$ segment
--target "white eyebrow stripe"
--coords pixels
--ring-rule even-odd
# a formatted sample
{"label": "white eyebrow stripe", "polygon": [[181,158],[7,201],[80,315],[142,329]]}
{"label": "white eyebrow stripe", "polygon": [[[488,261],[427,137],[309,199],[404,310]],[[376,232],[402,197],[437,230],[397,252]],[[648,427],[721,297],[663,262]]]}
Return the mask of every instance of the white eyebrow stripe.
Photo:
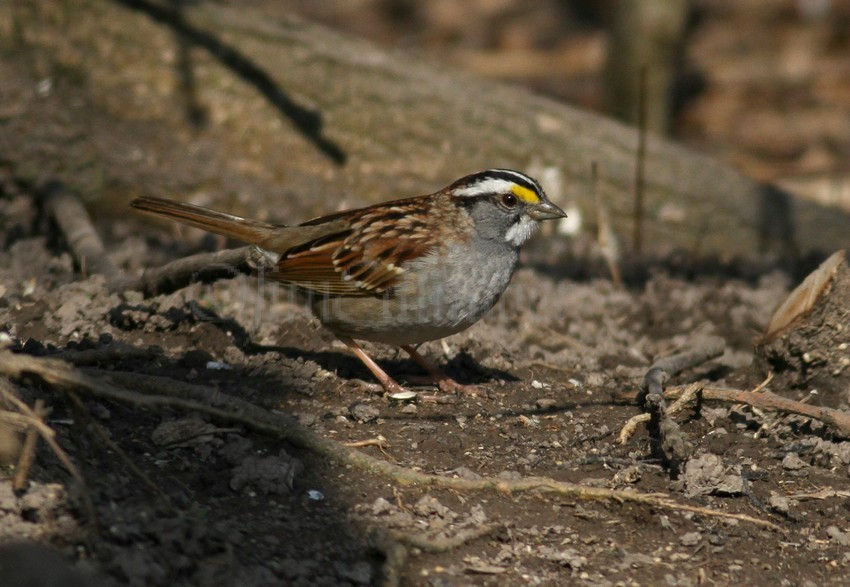
{"label": "white eyebrow stripe", "polygon": [[487,194],[509,192],[515,184],[515,182],[497,178],[491,178],[476,183],[470,186],[456,190],[455,195],[463,197],[473,197]]}

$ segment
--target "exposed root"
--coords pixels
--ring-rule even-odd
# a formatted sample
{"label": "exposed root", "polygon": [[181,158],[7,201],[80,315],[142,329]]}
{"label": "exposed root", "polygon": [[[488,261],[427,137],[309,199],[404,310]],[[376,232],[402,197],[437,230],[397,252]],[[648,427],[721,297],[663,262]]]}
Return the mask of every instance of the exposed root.
{"label": "exposed root", "polygon": [[398,587],[401,583],[401,577],[408,558],[407,548],[395,537],[394,533],[382,528],[373,530],[369,537],[369,542],[371,549],[378,552],[383,557],[378,584],[382,587]]}
{"label": "exposed root", "polygon": [[430,553],[441,553],[451,551],[467,543],[490,534],[504,527],[504,524],[487,524],[462,530],[450,537],[443,536],[431,537],[421,534],[413,534],[409,532],[391,531],[391,536],[397,541]]}
{"label": "exposed root", "polygon": [[37,431],[53,451],[66,469],[79,484],[85,485],[84,478],[65,451],[61,448],[55,440],[55,432],[43,422],[41,416],[24,402],[20,400],[8,381],[0,380],[0,395],[19,410],[20,414],[6,412],[5,417],[13,419]]}
{"label": "exposed root", "polygon": [[375,446],[382,450],[390,445],[386,438],[382,437],[377,438],[367,439],[358,441],[354,441],[343,443],[343,445],[348,447],[355,448],[360,448],[370,446]]}

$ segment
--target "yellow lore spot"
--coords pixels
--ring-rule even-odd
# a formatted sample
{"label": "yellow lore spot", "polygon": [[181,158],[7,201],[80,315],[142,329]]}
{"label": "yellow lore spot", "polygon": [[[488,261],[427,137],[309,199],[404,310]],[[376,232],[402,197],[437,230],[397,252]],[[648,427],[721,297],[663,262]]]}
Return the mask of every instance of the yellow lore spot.
{"label": "yellow lore spot", "polygon": [[539,203],[540,199],[538,195],[534,191],[520,185],[514,184],[511,188],[511,190],[519,199],[528,204],[534,204]]}

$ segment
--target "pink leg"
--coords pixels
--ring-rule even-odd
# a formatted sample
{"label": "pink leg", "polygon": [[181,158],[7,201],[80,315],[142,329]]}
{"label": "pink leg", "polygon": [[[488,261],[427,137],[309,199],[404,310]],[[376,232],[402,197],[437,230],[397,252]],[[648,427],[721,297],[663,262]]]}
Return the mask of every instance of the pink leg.
{"label": "pink leg", "polygon": [[409,345],[405,345],[401,347],[411,358],[425,370],[438,386],[441,391],[449,393],[459,393],[472,396],[487,397],[487,392],[479,386],[461,384],[451,378],[423,356],[413,347]]}
{"label": "pink leg", "polygon": [[343,336],[338,336],[339,339],[350,348],[355,355],[362,361],[378,380],[387,392],[392,394],[405,391],[405,389],[393,379],[372,359],[366,353],[353,339]]}

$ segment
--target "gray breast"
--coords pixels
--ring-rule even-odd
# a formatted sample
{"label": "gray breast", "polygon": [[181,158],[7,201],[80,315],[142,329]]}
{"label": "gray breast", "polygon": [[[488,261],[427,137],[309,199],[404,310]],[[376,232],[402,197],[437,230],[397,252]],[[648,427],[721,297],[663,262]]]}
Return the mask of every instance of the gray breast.
{"label": "gray breast", "polygon": [[516,267],[518,256],[517,250],[503,246],[471,246],[465,245],[457,248],[441,258],[427,257],[414,261],[409,272],[411,279],[405,283],[406,289],[398,292],[399,296],[413,300],[420,312],[421,321],[438,327],[457,328],[455,332],[470,326],[483,316],[497,301],[506,288]]}
{"label": "gray breast", "polygon": [[497,301],[506,288],[517,265],[518,252],[504,243],[490,241],[472,246],[465,244],[453,250],[443,249],[438,255],[428,255],[410,263],[401,282],[395,289],[391,298],[341,298],[318,300],[312,308],[322,322],[332,331],[356,338],[398,345],[419,343],[444,337],[464,330],[479,320]]}

